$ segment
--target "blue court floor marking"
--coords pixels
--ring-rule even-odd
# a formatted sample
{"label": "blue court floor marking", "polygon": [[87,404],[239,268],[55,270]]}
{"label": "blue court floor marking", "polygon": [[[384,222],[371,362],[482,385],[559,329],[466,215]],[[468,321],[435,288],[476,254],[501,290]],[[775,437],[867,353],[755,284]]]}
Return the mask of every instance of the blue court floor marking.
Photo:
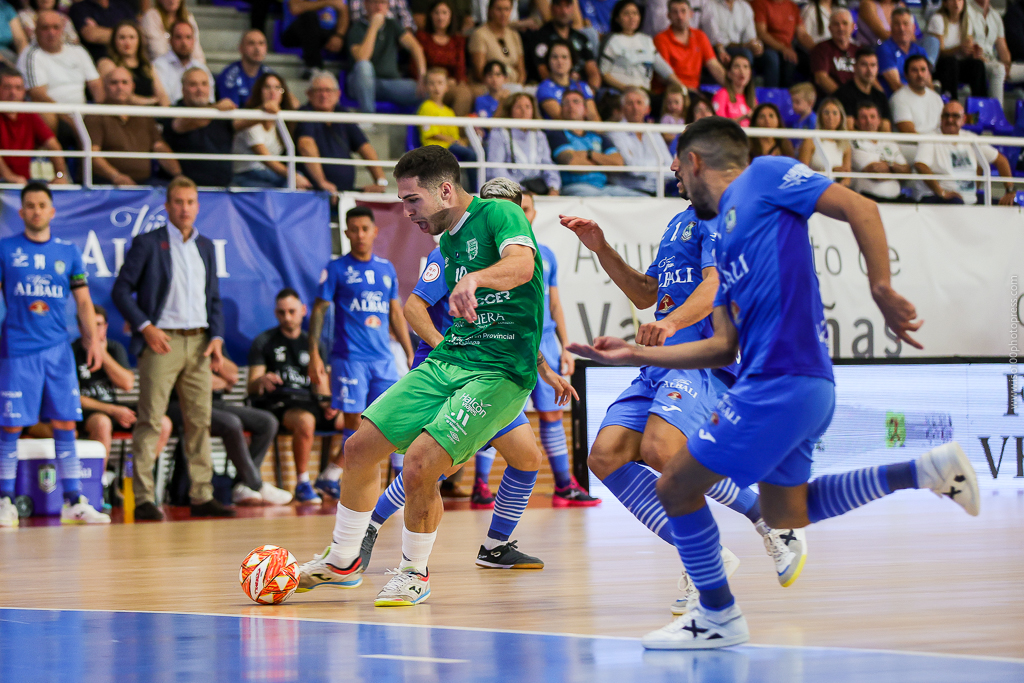
{"label": "blue court floor marking", "polygon": [[644,652],[636,639],[446,627],[343,622],[285,617],[187,614],[181,613],[1,608],[0,613],[0,680],[107,681],[340,681],[425,682],[516,681],[698,682],[765,683],[783,681],[902,683],[1019,682],[1024,679],[1024,660],[1003,658],[812,647],[747,646],[706,652]]}

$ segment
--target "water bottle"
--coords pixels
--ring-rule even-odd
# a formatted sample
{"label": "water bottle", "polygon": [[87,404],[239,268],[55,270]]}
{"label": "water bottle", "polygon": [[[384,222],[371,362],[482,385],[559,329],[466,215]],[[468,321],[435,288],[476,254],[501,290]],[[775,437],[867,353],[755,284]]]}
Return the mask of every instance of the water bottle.
{"label": "water bottle", "polygon": [[122,484],[123,506],[124,523],[129,524],[134,524],[135,503],[135,499],[133,487],[133,475],[134,469],[132,453],[127,453],[125,457],[124,468],[124,474]]}

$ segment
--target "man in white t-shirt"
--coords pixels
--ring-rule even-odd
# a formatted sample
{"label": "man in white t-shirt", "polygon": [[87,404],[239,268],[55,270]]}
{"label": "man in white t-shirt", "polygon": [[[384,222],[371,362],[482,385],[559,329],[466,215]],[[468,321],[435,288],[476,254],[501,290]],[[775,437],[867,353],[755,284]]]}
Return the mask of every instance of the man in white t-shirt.
{"label": "man in white t-shirt", "polygon": [[1007,80],[1011,82],[1018,82],[1024,80],[1024,63],[1013,63],[1006,41],[1003,19],[991,6],[990,0],[969,0],[966,8],[969,31],[974,40],[975,58],[984,60],[988,81],[989,97],[994,98],[1003,103],[1004,84]]}
{"label": "man in white t-shirt", "polygon": [[[934,91],[931,73],[931,67],[926,58],[920,55],[913,55],[907,58],[904,67],[908,87],[899,88],[891,97],[890,104],[896,131],[903,133],[938,134],[943,103],[939,94]],[[917,145],[901,143],[900,149],[905,158],[912,162],[915,158]]]}
{"label": "man in white t-shirt", "polygon": [[[892,141],[859,139],[852,141],[852,168],[855,172],[887,174],[892,173],[906,174],[911,172],[910,166],[901,152],[897,143]],[[902,199],[900,181],[893,179],[865,179],[857,178],[852,180],[852,189],[875,201],[884,202],[898,201]],[[880,130],[882,120],[876,104],[865,100],[858,107],[856,114],[856,130],[875,133]]]}
{"label": "man in white t-shirt", "polygon": [[[178,20],[172,26],[170,32],[170,50],[153,61],[153,66],[172,104],[182,99],[182,79],[184,75],[190,68],[197,67],[205,71],[212,83],[214,77],[203,62],[193,58],[193,54],[195,50],[195,30],[190,22]],[[214,103],[214,95],[211,89],[209,102]]]}
{"label": "man in white t-shirt", "polygon": [[[963,141],[952,143],[920,143],[914,167],[918,173],[929,174],[963,176],[964,180],[924,180],[924,191],[918,194],[917,200],[928,203],[966,204],[972,205],[977,203],[977,193],[976,178],[984,173],[980,163],[995,164],[1001,177],[1013,177],[1008,160],[991,145],[983,144],[976,145],[982,157],[981,163],[977,158],[974,143],[979,138],[974,133],[961,130],[965,118],[964,109],[956,100],[944,105],[941,115],[941,131],[943,135],[956,136]],[[1013,204],[1014,188],[1012,183],[1007,183],[1005,195],[999,201],[999,205],[1008,206]]]}
{"label": "man in white t-shirt", "polygon": [[744,0],[709,0],[704,8],[699,28],[707,34],[715,49],[719,60],[724,65],[729,65],[732,55],[743,54],[752,65],[754,58],[763,55],[763,45],[757,36],[754,20],[753,10],[750,4]]}
{"label": "man in white t-shirt", "polygon": [[[68,19],[58,12],[45,10],[39,12],[36,25],[36,41],[23,51],[19,57],[17,67],[25,77],[29,100],[36,102],[48,102],[64,104],[84,104],[86,100],[85,92],[87,87],[94,101],[100,103],[104,102],[104,89],[98,73],[87,51],[79,45],[71,45],[63,42],[64,24]],[[59,142],[67,149],[66,140],[60,139],[62,131],[58,129],[58,120],[65,122],[61,128],[72,134],[73,129],[70,117],[45,113],[41,115],[49,127],[58,133]]]}

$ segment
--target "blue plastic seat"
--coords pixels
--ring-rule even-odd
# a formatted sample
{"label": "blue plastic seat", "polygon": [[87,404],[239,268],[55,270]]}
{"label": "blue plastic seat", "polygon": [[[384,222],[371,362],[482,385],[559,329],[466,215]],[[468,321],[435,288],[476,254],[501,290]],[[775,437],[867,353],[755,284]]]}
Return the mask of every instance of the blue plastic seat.
{"label": "blue plastic seat", "polygon": [[1024,100],[1018,100],[1016,104],[1015,117],[1015,127],[1014,134],[1019,137],[1024,131]]}
{"label": "blue plastic seat", "polygon": [[301,48],[296,47],[294,48],[284,46],[281,40],[281,36],[284,30],[283,20],[275,19],[273,23],[271,42],[270,48],[272,52],[282,54],[288,54],[300,56],[302,52]]}
{"label": "blue plastic seat", "polygon": [[756,96],[758,104],[765,103],[772,103],[778,108],[782,117],[783,124],[787,127],[791,127],[799,118],[793,110],[792,101],[789,91],[783,88],[768,88],[760,87],[756,89]]}
{"label": "blue plastic seat", "polygon": [[714,96],[722,86],[715,84],[701,84],[698,89],[710,96]]}
{"label": "blue plastic seat", "polygon": [[419,126],[407,126],[406,149],[407,152],[422,146],[420,131]]}
{"label": "blue plastic seat", "polygon": [[966,112],[969,120],[976,119],[969,124],[962,127],[979,134],[985,131],[989,131],[998,136],[1009,136],[1013,134],[1014,127],[1007,121],[1001,104],[995,98],[983,98],[969,97],[967,101]]}
{"label": "blue plastic seat", "polygon": [[1019,206],[1024,207],[1024,190],[1018,190],[1015,194],[1015,204]]}

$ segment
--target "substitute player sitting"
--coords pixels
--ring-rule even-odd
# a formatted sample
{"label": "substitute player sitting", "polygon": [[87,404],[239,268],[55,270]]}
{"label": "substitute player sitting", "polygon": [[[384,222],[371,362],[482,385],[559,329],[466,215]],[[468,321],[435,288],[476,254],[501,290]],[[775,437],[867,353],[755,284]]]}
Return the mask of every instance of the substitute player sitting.
{"label": "substitute player sitting", "polygon": [[742,347],[738,379],[697,433],[671,460],[656,487],[681,558],[700,594],[698,603],[685,615],[642,639],[648,649],[708,649],[740,644],[750,639],[747,624],[732,595],[720,555],[718,527],[705,502],[704,491],[728,476],[741,486],[758,482],[765,521],[774,526],[797,528],[844,513],[899,489],[920,488],[949,496],[973,516],[980,511],[975,471],[955,441],[933,449],[915,460],[810,479],[814,446],[830,424],[835,406],[835,390],[826,327],[806,221],[815,211],[850,224],[864,258],[871,293],[889,328],[905,343],[922,348],[908,333],[920,328],[913,305],[891,288],[887,240],[876,204],[787,157],[759,157],[748,166],[748,141],[742,129],[732,120],[712,116],[689,125],[679,140],[680,173],[700,220],[714,219],[717,234],[716,263],[722,279],[715,298],[713,338],[667,347],[640,347],[602,336],[593,347],[570,345],[574,352],[615,365],[656,365],[685,369],[723,366],[733,362]]}
{"label": "substitute player sitting", "polygon": [[[331,547],[323,556],[300,567],[300,587],[329,582],[354,588],[361,583],[360,547],[379,493],[379,463],[393,450],[407,451],[403,473],[407,495],[401,561],[394,577],[380,590],[376,606],[410,606],[426,600],[430,592],[428,562],[443,508],[436,481],[443,473],[465,462],[498,431],[519,415],[537,380],[539,338],[543,320],[543,271],[532,230],[520,208],[507,201],[472,198],[460,187],[460,165],[447,149],[428,145],[404,154],[394,170],[405,212],[423,233],[441,235],[440,248],[446,261],[445,276],[450,289],[449,304],[453,322],[444,339],[425,360],[366,410],[357,431],[345,444],[346,466]],[[567,395],[572,389],[562,380],[559,396]]]}
{"label": "substitute player sitting", "polygon": [[109,516],[97,511],[81,493],[81,469],[75,445],[75,423],[83,419],[75,363],[64,322],[69,295],[74,297],[88,367],[95,372],[102,367],[104,350],[96,333],[95,315],[80,251],[73,243],[52,237],[50,225],[55,215],[51,191],[42,183],[32,182],[22,188],[20,214],[26,227],[23,234],[0,240],[0,279],[7,311],[0,333],[0,526],[18,526],[18,513],[13,503],[18,462],[17,441],[23,428],[34,424],[41,418],[51,420],[55,443],[57,476],[61,481],[64,500],[60,517],[63,524],[109,524]]}

